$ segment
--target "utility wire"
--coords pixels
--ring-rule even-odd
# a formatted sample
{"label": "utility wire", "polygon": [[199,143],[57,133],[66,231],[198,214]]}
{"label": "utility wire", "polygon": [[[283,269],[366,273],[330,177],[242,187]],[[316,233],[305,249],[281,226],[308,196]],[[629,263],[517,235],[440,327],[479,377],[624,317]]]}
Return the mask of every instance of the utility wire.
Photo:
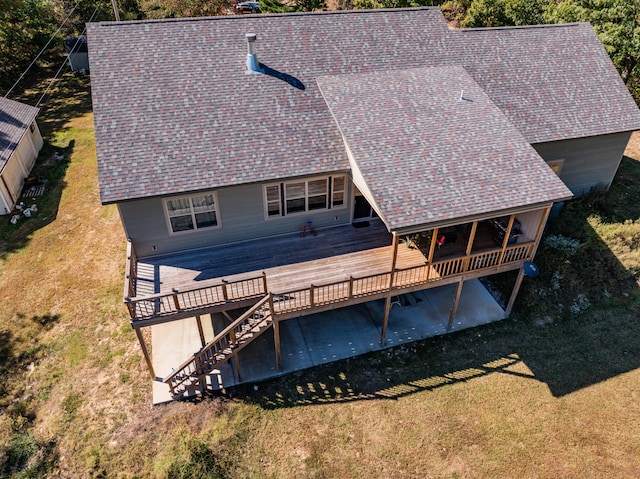
{"label": "utility wire", "polygon": [[76,9],[82,0],[77,0],[76,4],[63,21],[62,23],[51,37],[45,46],[41,50],[35,58],[21,75],[18,79],[4,96],[6,99],[8,96],[22,79],[48,47],[63,27],[67,21]]}
{"label": "utility wire", "polygon": [[[80,42],[76,40],[76,42],[71,50],[67,55],[63,61],[60,67],[53,78],[49,82],[49,84],[46,89],[44,93],[42,94],[35,107],[39,106],[51,88],[63,69],[65,67],[65,71],[62,73],[66,73],[66,69],[70,66],[71,62],[70,59],[70,55],[80,46]],[[85,26],[80,36],[84,35],[87,29],[87,23],[90,23],[94,18],[99,8],[98,4],[95,9],[88,22],[85,23]]]}

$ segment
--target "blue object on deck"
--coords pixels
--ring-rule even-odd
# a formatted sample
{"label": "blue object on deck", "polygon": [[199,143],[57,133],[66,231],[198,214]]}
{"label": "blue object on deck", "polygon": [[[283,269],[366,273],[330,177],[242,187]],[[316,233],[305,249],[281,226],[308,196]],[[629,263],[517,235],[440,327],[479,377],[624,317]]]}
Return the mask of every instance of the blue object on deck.
{"label": "blue object on deck", "polygon": [[532,262],[527,261],[526,263],[525,261],[523,268],[523,272],[524,276],[531,277],[533,278],[538,277],[539,273],[539,268]]}

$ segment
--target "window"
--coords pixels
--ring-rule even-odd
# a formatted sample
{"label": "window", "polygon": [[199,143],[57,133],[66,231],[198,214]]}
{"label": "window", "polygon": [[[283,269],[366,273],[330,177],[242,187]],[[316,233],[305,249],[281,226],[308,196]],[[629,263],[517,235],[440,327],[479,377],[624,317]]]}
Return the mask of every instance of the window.
{"label": "window", "polygon": [[264,195],[267,218],[284,216],[312,211],[345,207],[346,178],[343,174],[339,176],[317,177],[308,179],[265,185],[264,190]]}
{"label": "window", "polygon": [[217,209],[217,201],[215,193],[208,194],[168,199],[164,201],[169,226],[171,233],[178,233],[218,226]]}
{"label": "window", "polygon": [[564,161],[564,159],[558,159],[560,160],[556,160],[547,162],[548,165],[556,175],[559,175],[563,165]]}

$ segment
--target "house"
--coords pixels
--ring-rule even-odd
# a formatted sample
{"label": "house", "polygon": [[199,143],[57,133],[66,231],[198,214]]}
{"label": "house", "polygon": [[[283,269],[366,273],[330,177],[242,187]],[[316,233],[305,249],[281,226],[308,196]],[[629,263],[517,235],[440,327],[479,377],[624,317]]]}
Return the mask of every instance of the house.
{"label": "house", "polygon": [[[89,24],[88,32],[101,201],[117,205],[128,242],[124,298],[151,374],[174,398],[243,381],[240,366],[255,360],[241,356],[267,332],[273,353],[261,359],[275,371],[290,370],[299,355],[284,344],[294,334],[288,323],[310,315],[362,304],[380,306],[376,325],[381,343],[389,342],[388,325],[397,325],[400,297],[423,291],[451,291],[440,317],[443,331],[459,328],[456,317],[469,288],[479,287],[478,278],[513,270],[524,273],[534,258],[552,204],[611,183],[631,132],[640,128],[640,112],[589,24],[458,30],[449,29],[438,7],[409,9],[227,17]],[[175,325],[193,328],[197,344],[186,347],[181,358],[168,360],[188,341]],[[509,302],[491,319],[501,319],[510,313],[524,274],[518,274]],[[121,45],[122,36],[141,47],[132,50]],[[148,351],[148,329],[152,335],[153,358]],[[214,316],[227,322],[213,325]],[[335,342],[345,341],[342,330]]]}
{"label": "house", "polygon": [[34,165],[39,152],[43,145],[43,141],[36,120],[39,109],[5,98],[0,98],[0,215],[8,215],[13,211],[23,188],[25,180],[29,175]]}
{"label": "house", "polygon": [[86,35],[82,35],[78,36],[68,36],[65,41],[64,48],[69,60],[70,65],[72,72],[81,71],[88,72],[89,70],[88,51]]}

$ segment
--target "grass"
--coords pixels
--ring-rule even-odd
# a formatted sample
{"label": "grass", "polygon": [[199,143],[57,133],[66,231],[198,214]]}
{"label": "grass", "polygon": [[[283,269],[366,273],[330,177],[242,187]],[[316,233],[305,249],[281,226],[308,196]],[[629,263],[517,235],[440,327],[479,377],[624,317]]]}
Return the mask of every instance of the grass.
{"label": "grass", "polygon": [[[570,202],[550,227],[537,259],[543,274],[536,280],[526,278],[512,319],[296,373],[253,387],[232,390],[229,396],[151,407],[151,382],[121,301],[125,240],[115,208],[99,205],[92,124],[86,79],[67,76],[56,85],[55,101],[43,111],[43,129],[48,144],[37,166],[52,184],[37,215],[16,228],[0,219],[2,239],[0,325],[0,477],[232,478],[358,478],[362,477],[469,478],[504,477],[531,478],[636,477],[640,466],[640,391],[639,254],[640,220],[640,138],[634,137],[611,191]],[[66,147],[67,162],[45,165],[48,153]],[[496,279],[497,285],[514,283],[509,276]]]}

